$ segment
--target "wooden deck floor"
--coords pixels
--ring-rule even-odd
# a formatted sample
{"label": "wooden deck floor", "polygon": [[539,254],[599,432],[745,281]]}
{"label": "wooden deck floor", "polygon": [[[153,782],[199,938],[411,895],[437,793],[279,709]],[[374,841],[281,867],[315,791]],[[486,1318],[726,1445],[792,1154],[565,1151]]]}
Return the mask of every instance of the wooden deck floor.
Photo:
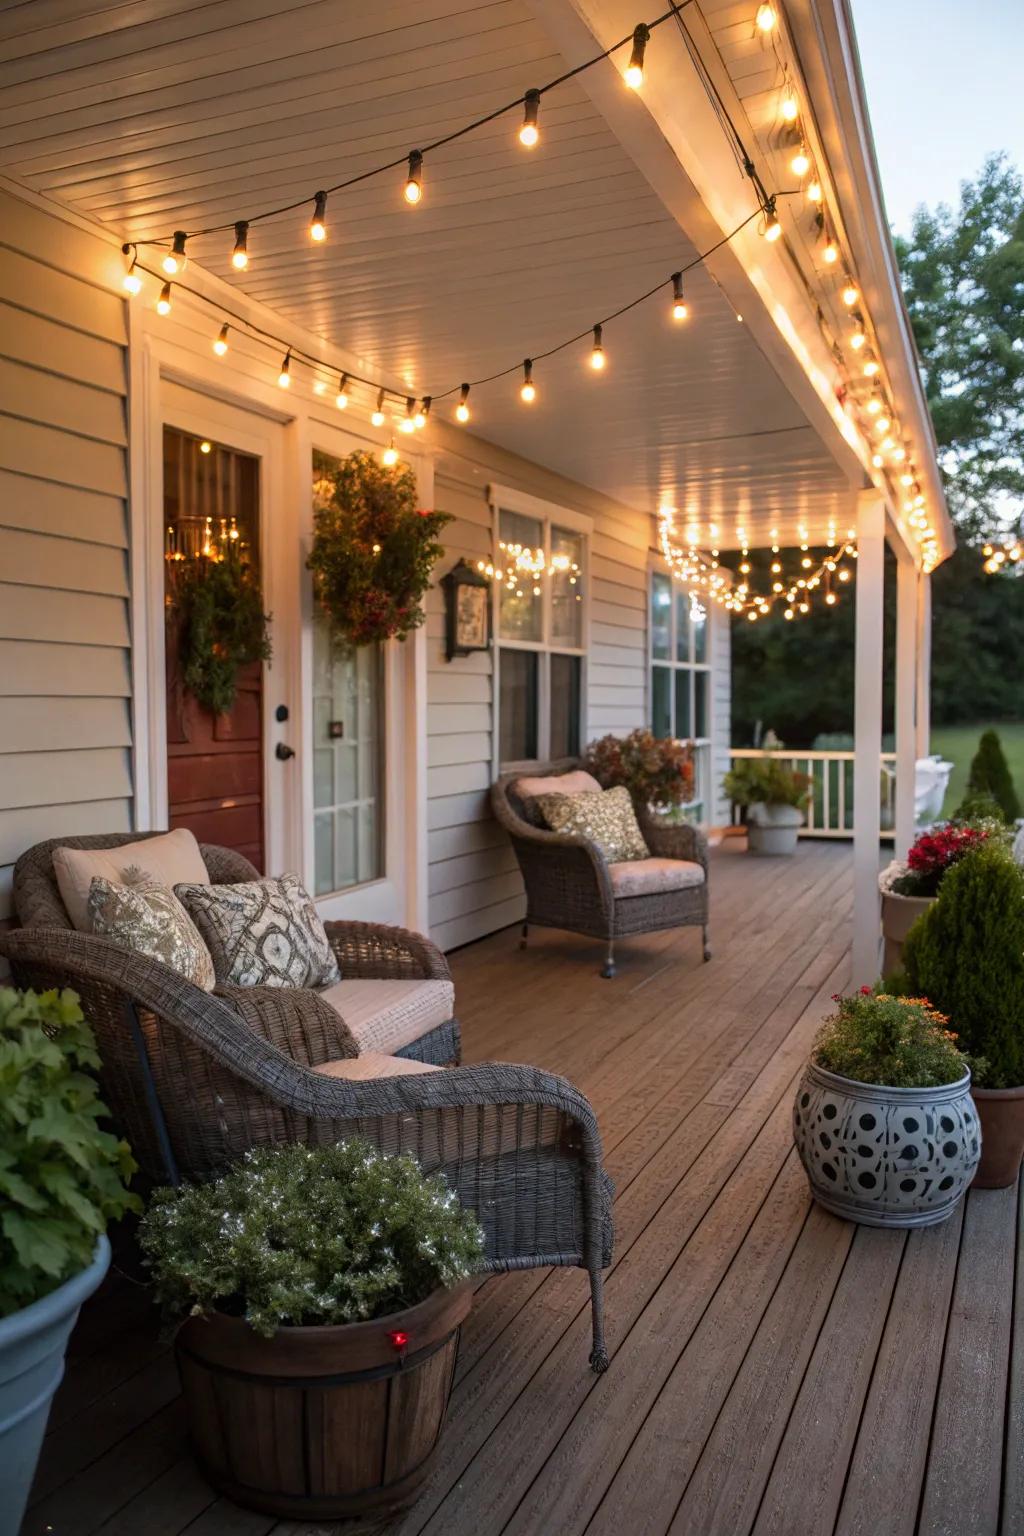
{"label": "wooden deck floor", "polygon": [[[403,1536],[767,1536],[911,1536],[1013,1536],[1024,1531],[1024,1268],[1017,1189],[971,1193],[961,1214],[940,1228],[904,1235],[853,1227],[813,1207],[791,1145],[789,1105],[808,1044],[832,994],[845,985],[852,871],[846,848],[804,843],[796,860],[752,860],[728,848],[713,858],[715,961],[702,966],[695,930],[630,942],[614,983],[599,980],[597,947],[559,934],[541,934],[523,955],[509,930],[453,956],[467,1058],[529,1060],[575,1078],[595,1103],[617,1192],[616,1259],[606,1287],[611,1370],[599,1379],[588,1370],[587,1279],[577,1271],[525,1273],[484,1282],[464,1334],[450,1416],[433,1478],[415,1507],[388,1528]],[[217,1499],[190,1461],[174,1370],[141,1287],[118,1275],[82,1316],[48,1438],[24,1536],[310,1536],[337,1528],[276,1522]],[[381,1522],[341,1527],[352,1536],[383,1530]]]}

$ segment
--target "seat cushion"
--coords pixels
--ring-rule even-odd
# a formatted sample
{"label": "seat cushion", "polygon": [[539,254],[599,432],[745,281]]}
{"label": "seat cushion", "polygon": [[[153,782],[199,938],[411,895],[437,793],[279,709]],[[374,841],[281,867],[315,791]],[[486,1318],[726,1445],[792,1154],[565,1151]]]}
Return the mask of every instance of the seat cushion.
{"label": "seat cushion", "polygon": [[361,1052],[395,1053],[454,1017],[454,986],[447,980],[399,980],[351,978],[328,987],[319,994],[345,1021]]}
{"label": "seat cushion", "polygon": [[123,883],[126,870],[138,871],[152,881],[170,888],[180,883],[209,884],[209,875],[194,834],[186,828],[180,828],[162,835],[107,849],[78,849],[59,847],[53,850],[53,869],[60,894],[72,925],[80,932],[93,932],[88,909],[89,894],[93,879],[98,877],[113,883]]}
{"label": "seat cushion", "polygon": [[416,1075],[444,1070],[440,1066],[412,1059],[375,1052],[367,1052],[356,1057],[344,1058],[326,1062],[313,1070],[323,1075],[353,1081],[364,1081],[389,1077]]}
{"label": "seat cushion", "polygon": [[96,934],[110,938],[137,953],[164,963],[204,990],[211,991],[216,983],[213,961],[201,935],[182,904],[168,886],[129,870],[123,883],[94,878],[90,891],[88,907],[92,930]]}
{"label": "seat cushion", "polygon": [[539,796],[536,801],[549,828],[596,844],[610,864],[628,860],[644,860],[650,855],[637,821],[629,790],[621,785],[610,789],[578,793],[570,796],[562,794],[547,794]]}
{"label": "seat cushion", "polygon": [[706,873],[700,863],[657,857],[648,857],[609,864],[609,869],[614,895],[620,898],[642,895],[650,895],[680,890],[703,885]]}
{"label": "seat cushion", "polygon": [[525,776],[516,780],[512,786],[512,793],[523,799],[533,798],[548,793],[574,794],[586,791],[600,792],[601,786],[592,775],[584,770],[574,770],[563,774],[532,777]]}
{"label": "seat cushion", "polygon": [[286,874],[278,879],[265,879],[222,885],[178,884],[175,889],[210,950],[218,982],[244,986],[289,987],[318,987],[338,982],[340,975],[338,964],[313,901],[296,874]]}

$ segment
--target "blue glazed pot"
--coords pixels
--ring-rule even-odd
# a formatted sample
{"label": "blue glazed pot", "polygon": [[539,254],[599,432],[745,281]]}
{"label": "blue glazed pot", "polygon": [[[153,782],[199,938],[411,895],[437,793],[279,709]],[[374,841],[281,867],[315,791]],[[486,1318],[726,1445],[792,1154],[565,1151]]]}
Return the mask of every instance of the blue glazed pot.
{"label": "blue glazed pot", "polygon": [[834,1214],[865,1225],[904,1228],[937,1224],[952,1214],[974,1176],[980,1158],[981,1132],[971,1093],[969,1071],[957,1082],[933,1088],[899,1088],[860,1083],[827,1071],[810,1062],[797,1090],[793,1113],[794,1140],[816,1200]]}
{"label": "blue glazed pot", "polygon": [[63,1376],[66,1346],[83,1302],[100,1286],[110,1264],[110,1247],[106,1236],[99,1237],[91,1266],[21,1311],[0,1320],[0,1536],[18,1536],[43,1438],[53,1396]]}

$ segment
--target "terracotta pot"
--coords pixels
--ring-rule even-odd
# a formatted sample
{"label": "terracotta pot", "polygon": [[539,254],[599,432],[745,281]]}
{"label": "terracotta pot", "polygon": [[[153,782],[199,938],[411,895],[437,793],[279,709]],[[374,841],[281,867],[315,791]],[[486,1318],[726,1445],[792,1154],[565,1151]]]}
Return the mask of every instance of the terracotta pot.
{"label": "terracotta pot", "polygon": [[982,1128],[982,1150],[981,1159],[973,1184],[980,1188],[1002,1188],[1011,1185],[1017,1177],[1024,1155],[1024,1085],[1007,1089],[991,1090],[976,1088],[972,1090]]}
{"label": "terracotta pot", "polygon": [[332,1519],[397,1508],[411,1502],[426,1477],[446,1416],[461,1323],[471,1308],[472,1292],[467,1282],[452,1290],[437,1292],[413,1308],[362,1324],[280,1328],[270,1340],[257,1335],[244,1321],[219,1314],[186,1320],[176,1338],[176,1353],[194,1449],[209,1482],[235,1502],[276,1515],[303,1520]]}
{"label": "terracotta pot", "polygon": [[901,968],[903,944],[912,925],[930,906],[936,898],[904,896],[894,892],[882,891],[882,930],[884,942],[882,969],[883,976],[888,976]]}

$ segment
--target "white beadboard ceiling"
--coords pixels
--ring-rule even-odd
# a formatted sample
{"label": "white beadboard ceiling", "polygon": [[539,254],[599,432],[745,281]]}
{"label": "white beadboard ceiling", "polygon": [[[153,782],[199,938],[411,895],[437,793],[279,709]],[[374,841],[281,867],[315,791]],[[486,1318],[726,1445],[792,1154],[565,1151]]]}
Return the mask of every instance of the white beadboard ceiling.
{"label": "white beadboard ceiling", "polygon": [[[532,11],[520,0],[383,0],[373,5],[322,0],[121,0],[34,0],[0,6],[0,172],[134,239],[246,217],[406,153],[566,68]],[[571,81],[541,103],[541,145],[531,153],[518,146],[515,113],[426,158],[423,204],[411,210],[402,199],[403,172],[394,171],[330,198],[328,242],[317,248],[307,238],[309,207],[250,230],[250,269],[232,271],[230,232],[189,242],[192,258],[289,319],[357,354],[370,368],[421,395],[489,374],[588,326],[696,255],[579,84]],[[536,366],[537,403],[523,407],[516,377],[475,390],[473,431],[646,513],[668,499],[690,518],[748,530],[810,528],[811,537],[849,518],[850,493],[834,461],[712,280],[700,269],[686,280],[692,319],[678,326],[667,318],[668,292],[604,330],[607,369],[596,376],[588,365],[589,343]],[[741,52],[756,4],[746,0],[715,15]],[[678,35],[665,25],[650,46],[673,51],[679,70],[690,69]],[[751,47],[751,63],[764,72],[764,54]]]}

